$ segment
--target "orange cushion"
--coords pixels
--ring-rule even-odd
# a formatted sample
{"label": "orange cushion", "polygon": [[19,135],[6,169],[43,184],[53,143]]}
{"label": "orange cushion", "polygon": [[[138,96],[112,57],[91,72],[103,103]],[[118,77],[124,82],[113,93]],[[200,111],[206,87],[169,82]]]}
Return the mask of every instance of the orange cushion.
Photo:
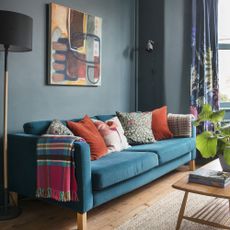
{"label": "orange cushion", "polygon": [[91,156],[91,160],[95,160],[98,159],[104,155],[108,152],[108,150],[104,141],[102,137],[91,119],[86,115],[81,121],[77,122],[67,121],[67,124],[69,128],[74,134],[74,135],[79,136],[85,139],[86,141],[90,146]]}
{"label": "orange cushion", "polygon": [[156,140],[168,139],[173,137],[173,135],[169,128],[167,118],[167,106],[163,106],[163,107],[156,109],[152,111],[152,129],[154,136]]}

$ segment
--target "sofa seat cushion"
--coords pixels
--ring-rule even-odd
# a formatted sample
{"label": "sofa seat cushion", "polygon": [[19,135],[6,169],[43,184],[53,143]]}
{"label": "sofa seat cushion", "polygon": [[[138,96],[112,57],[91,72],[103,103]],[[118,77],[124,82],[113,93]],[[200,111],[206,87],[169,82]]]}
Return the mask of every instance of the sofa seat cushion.
{"label": "sofa seat cushion", "polygon": [[161,165],[179,157],[195,149],[195,139],[193,138],[175,138],[167,140],[162,140],[152,144],[148,144],[135,146],[133,146],[125,151],[130,151],[153,152],[157,154],[159,158],[159,164]]}
{"label": "sofa seat cushion", "polygon": [[134,177],[151,169],[159,165],[158,158],[157,154],[150,152],[143,152],[139,151],[131,152],[124,151],[122,152],[114,152],[107,155],[95,161],[91,161],[92,174],[92,178],[93,190],[101,190],[112,185],[128,179]]}

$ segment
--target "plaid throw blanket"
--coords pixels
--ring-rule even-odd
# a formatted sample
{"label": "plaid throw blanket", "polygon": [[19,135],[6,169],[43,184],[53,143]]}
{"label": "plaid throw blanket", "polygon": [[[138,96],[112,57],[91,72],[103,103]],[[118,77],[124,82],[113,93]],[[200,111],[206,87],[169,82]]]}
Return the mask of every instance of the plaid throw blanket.
{"label": "plaid throw blanket", "polygon": [[83,138],[72,136],[48,135],[44,135],[39,138],[37,145],[37,186],[36,197],[43,198],[50,198],[55,200],[64,202],[69,201],[78,201],[77,190],[77,182],[75,176],[74,146],[74,142],[77,141],[84,142]]}

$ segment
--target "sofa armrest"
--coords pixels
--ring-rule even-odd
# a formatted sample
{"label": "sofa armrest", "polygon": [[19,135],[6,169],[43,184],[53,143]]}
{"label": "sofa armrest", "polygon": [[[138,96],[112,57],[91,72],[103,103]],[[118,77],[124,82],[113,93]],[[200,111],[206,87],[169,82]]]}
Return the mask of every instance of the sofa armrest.
{"label": "sofa armrest", "polygon": [[[15,134],[8,134],[8,145],[9,179],[9,189],[22,195],[30,197],[35,197],[36,187],[36,158],[36,147],[39,136],[29,134],[21,133]],[[75,150],[75,155],[76,175],[78,187],[79,202],[72,202],[71,208],[77,211],[82,212],[87,211],[92,208],[93,204],[92,186],[91,179],[91,168],[90,153],[90,149],[88,144],[83,142],[77,142],[74,144]],[[64,204],[63,204],[65,206],[69,206]]]}
{"label": "sofa armrest", "polygon": [[[192,127],[192,139],[193,137],[196,144],[196,126],[192,125],[194,124],[192,123],[191,123]],[[197,155],[196,149],[196,145],[192,152],[192,160],[195,160]],[[194,121],[194,117],[192,120],[192,122]]]}
{"label": "sofa armrest", "polygon": [[78,193],[80,205],[79,204],[81,213],[82,212],[86,212],[91,209],[92,209],[93,205],[92,181],[91,176],[91,167],[90,152],[90,148],[88,144],[84,142],[76,142],[74,143],[75,151],[75,157],[76,175],[78,187]]}
{"label": "sofa armrest", "polygon": [[[192,125],[194,124],[192,123],[191,122],[192,128],[192,138],[196,138],[196,126]],[[194,119],[192,119],[192,121],[193,123]]]}
{"label": "sofa armrest", "polygon": [[8,134],[8,154],[9,176],[9,189],[22,195],[30,197],[35,197],[36,185],[36,146],[39,136],[21,133],[15,134]]}
{"label": "sofa armrest", "polygon": [[175,137],[189,137],[194,139],[194,147],[192,151],[191,152],[191,159],[194,160],[196,159],[196,144],[195,146],[196,138],[196,128],[193,124],[194,116],[191,114],[168,114],[168,122],[170,130],[171,130]]}

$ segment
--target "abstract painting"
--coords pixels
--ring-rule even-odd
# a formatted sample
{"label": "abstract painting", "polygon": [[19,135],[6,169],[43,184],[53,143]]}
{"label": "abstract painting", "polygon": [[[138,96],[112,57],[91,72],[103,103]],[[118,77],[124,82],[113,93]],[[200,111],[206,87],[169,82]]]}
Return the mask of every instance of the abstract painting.
{"label": "abstract painting", "polygon": [[97,86],[101,85],[101,45],[102,19],[99,17],[93,16],[58,4],[50,3],[50,18],[49,41],[49,71],[48,82],[52,85],[67,85],[90,86]]}

